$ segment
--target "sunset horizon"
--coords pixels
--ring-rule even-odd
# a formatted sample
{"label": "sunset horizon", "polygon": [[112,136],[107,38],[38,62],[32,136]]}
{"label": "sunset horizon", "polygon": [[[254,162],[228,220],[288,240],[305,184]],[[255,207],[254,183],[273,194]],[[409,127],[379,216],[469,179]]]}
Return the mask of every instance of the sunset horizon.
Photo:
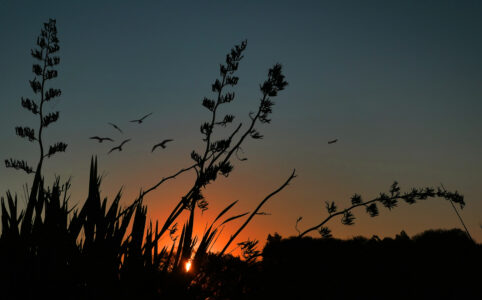
{"label": "sunset horizon", "polygon": [[[482,240],[482,158],[482,87],[482,17],[482,4],[474,1],[453,2],[307,1],[297,4],[286,1],[209,2],[163,3],[144,1],[135,4],[87,1],[83,3],[0,2],[0,27],[5,41],[0,58],[3,99],[0,103],[1,141],[0,193],[3,201],[0,246],[12,244],[11,236],[28,236],[51,217],[56,208],[65,215],[65,229],[73,238],[80,256],[96,245],[99,232],[120,248],[114,259],[129,276],[142,256],[145,266],[163,265],[163,274],[187,273],[173,279],[181,288],[193,283],[201,261],[220,259],[230,253],[251,267],[268,255],[266,270],[276,270],[278,261],[273,258],[299,240],[300,249],[331,248],[330,239],[347,252],[352,242],[370,254],[375,244],[391,249],[391,240],[400,247],[425,247],[422,240],[452,239],[466,246],[464,238],[480,248]],[[68,206],[60,206],[60,196],[69,198]]]}

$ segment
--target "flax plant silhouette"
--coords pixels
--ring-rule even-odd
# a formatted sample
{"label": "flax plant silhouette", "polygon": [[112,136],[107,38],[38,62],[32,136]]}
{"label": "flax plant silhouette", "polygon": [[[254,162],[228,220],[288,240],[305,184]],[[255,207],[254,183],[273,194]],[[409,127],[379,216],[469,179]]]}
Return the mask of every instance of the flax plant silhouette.
{"label": "flax plant silhouette", "polygon": [[[16,134],[20,137],[26,139],[30,142],[37,142],[39,146],[39,160],[35,172],[31,166],[25,161],[11,158],[5,161],[5,167],[22,170],[29,174],[35,173],[25,217],[29,219],[33,211],[35,196],[39,189],[42,176],[41,172],[44,159],[49,158],[58,152],[64,152],[67,147],[67,143],[59,142],[49,146],[48,151],[45,147],[43,141],[43,131],[50,125],[58,120],[59,116],[59,111],[47,113],[45,110],[46,103],[60,96],[62,90],[53,88],[47,88],[47,83],[58,76],[58,71],[53,68],[60,63],[60,58],[54,54],[60,50],[55,19],[49,19],[48,23],[44,23],[41,32],[36,41],[37,47],[31,50],[31,56],[39,62],[32,65],[32,71],[35,75],[33,79],[29,81],[31,89],[38,99],[21,98],[21,103],[22,107],[38,117],[39,123],[37,134],[33,128],[22,126],[15,127]],[[24,221],[22,229],[28,231],[31,225]]]}
{"label": "flax plant silhouette", "polygon": [[[164,177],[155,185],[140,193],[139,199],[143,198],[150,192],[156,189],[167,180],[172,179],[185,172],[193,170],[196,174],[196,179],[192,187],[181,199],[172,211],[162,227],[155,237],[156,242],[172,226],[183,211],[189,211],[189,218],[183,227],[178,244],[178,253],[182,253],[175,258],[175,266],[176,270],[182,270],[183,263],[191,258],[198,237],[193,237],[194,215],[197,207],[202,211],[208,209],[209,203],[204,197],[202,191],[208,185],[216,180],[219,175],[227,177],[233,169],[231,159],[236,156],[246,138],[260,139],[263,137],[255,127],[258,123],[263,124],[271,123],[270,116],[272,112],[273,100],[287,85],[281,64],[276,64],[269,70],[267,80],[260,85],[261,97],[257,111],[249,113],[250,121],[247,127],[242,132],[243,124],[238,124],[229,135],[222,139],[213,140],[213,131],[219,127],[227,127],[234,121],[235,116],[229,114],[219,117],[218,108],[231,102],[235,99],[235,93],[231,91],[225,92],[226,88],[236,86],[239,79],[235,74],[243,57],[243,53],[247,45],[247,40],[236,46],[226,55],[225,64],[220,65],[220,78],[216,79],[210,88],[215,95],[214,100],[205,96],[201,105],[211,113],[210,121],[203,123],[199,129],[203,136],[204,148],[203,152],[199,153],[194,150],[191,153],[191,159],[195,162],[190,166],[182,169],[170,176]],[[215,226],[216,219],[208,228],[202,237],[193,260],[193,267],[200,263],[210,247],[220,232],[218,227],[236,219],[246,216],[248,212],[229,218],[219,225]],[[283,189],[295,176],[294,170],[284,184],[261,201],[260,205],[255,209],[239,229],[232,235],[220,254],[221,256],[233,241],[253,218],[266,201]],[[235,202],[225,209],[221,214],[222,215],[234,206]]]}
{"label": "flax plant silhouette", "polygon": [[[414,204],[418,201],[436,197],[443,198],[453,203],[458,203],[462,209],[465,206],[464,197],[456,191],[454,192],[446,191],[442,186],[435,189],[431,187],[419,188],[412,188],[410,192],[402,193],[396,181],[391,185],[388,193],[380,193],[379,196],[368,201],[364,201],[360,195],[354,194],[351,198],[351,206],[340,210],[338,208],[334,202],[325,202],[328,215],[325,219],[316,225],[310,227],[302,232],[299,231],[299,237],[303,237],[309,233],[317,230],[321,236],[327,238],[331,237],[331,230],[325,224],[334,218],[341,217],[341,223],[345,225],[354,225],[355,216],[352,211],[360,207],[364,207],[366,211],[371,217],[375,217],[379,215],[379,211],[378,204],[390,210],[398,206],[399,199],[409,204]],[[301,219],[296,220],[296,228]]]}

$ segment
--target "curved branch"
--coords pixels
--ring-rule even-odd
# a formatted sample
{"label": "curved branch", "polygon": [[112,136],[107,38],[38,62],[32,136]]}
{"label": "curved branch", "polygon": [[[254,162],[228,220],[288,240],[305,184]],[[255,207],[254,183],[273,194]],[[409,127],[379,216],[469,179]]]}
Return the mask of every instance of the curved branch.
{"label": "curved branch", "polygon": [[[315,230],[319,229],[331,219],[336,216],[338,216],[344,214],[344,213],[353,209],[360,206],[365,206],[372,203],[380,200],[380,198],[376,198],[366,202],[353,205],[350,207],[338,212],[331,214],[324,220],[319,224],[308,229],[299,234],[299,237],[302,237],[308,233]],[[391,199],[396,199],[401,197],[394,197]]]}
{"label": "curved branch", "polygon": [[289,177],[280,187],[271,193],[262,200],[257,207],[250,215],[248,218],[233,235],[232,235],[227,243],[219,254],[219,256],[222,256],[232,242],[247,225],[251,220],[258,212],[265,203],[273,196],[279,192],[287,186],[292,179],[296,177],[294,169],[292,173]]}
{"label": "curved branch", "polygon": [[[368,210],[368,205],[376,202],[380,202],[384,206],[390,209],[397,205],[397,200],[401,199],[410,204],[414,203],[418,200],[423,200],[429,198],[440,197],[458,203],[463,207],[464,204],[463,197],[456,192],[454,193],[439,189],[436,193],[433,188],[417,189],[412,189],[411,193],[400,194],[395,182],[392,186],[391,196],[381,193],[380,196],[369,201],[365,202],[356,203],[346,209],[332,213],[320,223],[306,230],[299,235],[300,238],[312,231],[319,229],[325,224],[333,218],[337,216],[342,215],[360,206],[366,206]],[[370,215],[373,217],[376,215]]]}
{"label": "curved branch", "polygon": [[141,197],[143,197],[149,193],[150,192],[156,189],[163,183],[168,180],[172,179],[183,173],[192,169],[196,167],[198,165],[197,163],[185,168],[180,170],[174,174],[166,177],[163,177],[160,181],[150,188],[143,192],[141,192]]}

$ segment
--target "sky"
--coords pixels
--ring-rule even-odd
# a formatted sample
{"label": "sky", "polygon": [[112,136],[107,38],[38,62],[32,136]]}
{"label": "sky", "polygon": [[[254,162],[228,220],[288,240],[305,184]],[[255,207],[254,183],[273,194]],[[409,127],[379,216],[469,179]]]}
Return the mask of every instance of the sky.
{"label": "sky", "polygon": [[[43,22],[56,18],[60,48],[59,76],[50,86],[62,89],[62,96],[48,105],[49,109],[61,111],[59,121],[45,131],[47,143],[63,141],[69,145],[66,153],[58,154],[44,163],[44,175],[50,183],[56,175],[72,179],[71,202],[82,203],[87,195],[89,163],[92,156],[98,157],[103,196],[112,199],[121,187],[125,206],[133,201],[141,189],[149,188],[162,178],[190,165],[190,153],[203,147],[199,126],[210,118],[209,112],[201,106],[202,98],[212,96],[211,85],[219,74],[219,65],[233,46],[247,38],[248,45],[238,71],[239,83],[234,90],[237,98],[221,111],[236,115],[235,125],[249,122],[249,112],[257,109],[260,97],[259,85],[266,79],[268,68],[280,62],[289,85],[276,99],[271,123],[257,126],[265,139],[246,141],[243,148],[247,161],[234,161],[234,170],[228,178],[220,178],[205,191],[210,210],[196,216],[198,233],[229,203],[239,199],[231,214],[238,214],[253,210],[262,199],[282,184],[295,168],[297,178],[262,208],[268,215],[255,217],[235,242],[258,239],[263,246],[268,234],[278,233],[285,237],[296,235],[295,222],[302,215],[298,228],[306,229],[326,218],[325,201],[334,201],[340,209],[349,206],[351,196],[356,192],[369,201],[397,180],[404,192],[413,187],[444,186],[465,196],[466,206],[460,213],[474,239],[482,243],[482,138],[482,3],[478,1],[207,1],[44,1],[1,1],[0,5],[0,88],[0,158],[24,159],[36,165],[39,147],[15,136],[14,126],[35,126],[39,122],[20,106],[20,97],[33,97],[28,83],[33,77],[31,52]],[[371,219],[362,209],[353,211],[357,218],[354,226],[343,226],[338,219],[329,222],[334,237],[372,236],[391,237],[403,230],[411,236],[428,229],[462,227],[449,202],[442,199],[431,199],[411,206],[402,202],[392,212],[380,207],[380,216]],[[196,174],[187,173],[162,185],[145,199],[150,220],[162,222],[193,182]],[[0,194],[10,190],[17,193],[24,204],[24,185],[32,182],[33,176],[2,166],[0,170]],[[214,248],[218,250],[240,224],[241,220],[227,225]],[[92,135],[109,136],[117,141],[113,144],[99,144],[89,139]],[[107,153],[110,148],[125,138],[132,138],[122,152]],[[166,138],[175,139],[166,149],[151,152],[152,146]],[[128,122],[150,112],[154,113],[140,125]],[[122,135],[106,123],[113,122],[125,131]],[[326,142],[338,138],[334,145]],[[178,221],[184,223],[186,213]]]}

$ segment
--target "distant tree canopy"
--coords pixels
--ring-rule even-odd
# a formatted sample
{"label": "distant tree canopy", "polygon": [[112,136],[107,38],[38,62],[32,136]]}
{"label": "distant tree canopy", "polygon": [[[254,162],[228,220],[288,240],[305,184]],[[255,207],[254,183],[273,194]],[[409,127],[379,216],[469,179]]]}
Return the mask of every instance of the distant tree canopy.
{"label": "distant tree canopy", "polygon": [[474,243],[461,229],[429,230],[410,237],[403,231],[394,238],[389,237],[381,239],[376,235],[370,238],[359,236],[345,240],[333,238],[292,237],[284,238],[277,234],[269,235],[262,253],[262,260],[255,263],[249,263],[228,255],[222,257],[209,255],[198,276],[190,288],[195,291],[199,299],[211,298],[218,299],[367,299],[480,299],[481,293],[477,275],[482,266],[482,245]]}
{"label": "distant tree canopy", "polygon": [[482,245],[474,243],[460,228],[450,230],[428,230],[416,235],[411,238],[403,231],[394,238],[381,239],[376,236],[371,238],[357,237],[346,240],[331,238],[292,237],[285,239],[278,235],[269,236],[262,253],[261,267],[264,281],[260,285],[259,289],[263,290],[262,295],[287,299],[291,297],[301,298],[306,297],[321,299],[477,299],[482,295],[477,274],[482,270]]}

